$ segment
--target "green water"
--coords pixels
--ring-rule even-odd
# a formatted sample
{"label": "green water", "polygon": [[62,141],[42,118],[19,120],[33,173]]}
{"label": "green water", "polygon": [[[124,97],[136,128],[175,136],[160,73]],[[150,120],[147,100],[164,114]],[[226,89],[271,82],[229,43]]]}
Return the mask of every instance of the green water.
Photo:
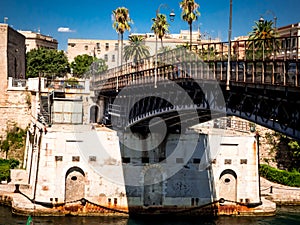
{"label": "green water", "polygon": [[[160,219],[148,217],[147,219],[135,219],[103,217],[33,217],[34,225],[80,225],[228,225],[245,225],[243,224],[252,225],[300,225],[300,206],[295,207],[277,207],[277,216],[267,217],[222,217],[207,219],[201,218],[199,217],[188,220],[186,219],[173,218],[167,219]],[[11,225],[26,224],[27,218],[25,217],[12,215],[9,207],[0,206],[0,225]]]}

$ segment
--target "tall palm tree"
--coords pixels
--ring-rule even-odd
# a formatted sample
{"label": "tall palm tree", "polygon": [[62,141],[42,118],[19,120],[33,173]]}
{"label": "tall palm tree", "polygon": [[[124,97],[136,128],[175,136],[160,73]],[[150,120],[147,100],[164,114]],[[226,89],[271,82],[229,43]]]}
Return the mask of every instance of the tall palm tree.
{"label": "tall palm tree", "polygon": [[165,35],[165,34],[169,33],[169,26],[170,26],[168,22],[167,23],[167,18],[165,14],[157,14],[157,16],[156,18],[152,18],[153,23],[151,29],[154,33],[161,41],[161,46],[163,49],[163,38]]}
{"label": "tall palm tree", "polygon": [[192,48],[192,25],[193,21],[197,20],[198,16],[200,16],[200,12],[198,11],[199,5],[193,0],[181,0],[183,1],[179,3],[182,10],[181,16],[183,20],[187,22],[189,26],[190,32],[190,51]]}
{"label": "tall palm tree", "polygon": [[124,48],[124,60],[127,61],[131,59],[132,59],[132,61],[136,63],[140,60],[149,56],[150,56],[149,46],[146,46],[144,42],[145,38],[142,36],[137,35],[133,36],[130,36],[129,39],[129,45],[126,45]]}
{"label": "tall palm tree", "polygon": [[130,23],[133,23],[129,15],[129,11],[127,8],[123,7],[118,7],[117,9],[112,11],[113,15],[113,21],[114,19],[113,26],[113,27],[116,31],[121,37],[121,54],[120,52],[121,60],[121,64],[122,66],[123,43],[123,35],[126,30],[130,31]]}
{"label": "tall palm tree", "polygon": [[248,56],[252,57],[255,55],[251,55],[254,51],[256,56],[256,57],[263,58],[269,55],[275,50],[279,43],[275,40],[276,34],[275,29],[273,26],[273,21],[270,21],[266,20],[264,21],[256,21],[252,31],[249,33],[248,44]]}

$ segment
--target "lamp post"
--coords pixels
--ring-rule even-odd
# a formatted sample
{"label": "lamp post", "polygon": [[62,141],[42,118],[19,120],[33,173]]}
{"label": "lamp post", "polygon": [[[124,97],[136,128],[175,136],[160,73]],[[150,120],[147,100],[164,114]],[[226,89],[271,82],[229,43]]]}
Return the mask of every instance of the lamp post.
{"label": "lamp post", "polygon": [[[157,42],[158,42],[157,34],[154,36],[156,36],[155,47],[155,69],[154,74],[155,72],[154,83],[154,88],[157,88],[157,66],[158,68],[157,62],[158,58],[157,53],[158,52],[157,47],[158,49],[157,44],[158,46]],[[156,17],[155,22],[159,21],[158,20],[158,18],[159,12],[161,7],[168,8],[169,8],[167,4],[160,4],[156,11]],[[171,23],[172,22],[174,21],[175,15],[174,10],[171,10],[171,13],[169,15]]]}
{"label": "lamp post", "polygon": [[232,25],[232,0],[230,0],[230,6],[229,21],[228,38],[228,54],[227,69],[227,73],[226,86],[226,90],[228,90],[231,88],[229,87],[230,81],[230,73],[231,67],[230,69],[231,53],[231,41]]}
{"label": "lamp post", "polygon": [[259,20],[260,23],[264,22],[264,20],[263,15],[272,14],[271,15],[273,16],[274,24],[274,29],[276,32],[277,18],[275,14],[272,10],[267,10],[262,16],[261,14],[261,16]]}

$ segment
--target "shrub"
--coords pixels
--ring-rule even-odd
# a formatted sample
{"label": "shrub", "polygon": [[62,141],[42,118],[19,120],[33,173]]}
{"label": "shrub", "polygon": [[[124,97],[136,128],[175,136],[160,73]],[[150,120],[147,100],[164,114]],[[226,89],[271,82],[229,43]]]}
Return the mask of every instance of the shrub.
{"label": "shrub", "polygon": [[0,159],[0,181],[10,181],[10,169],[13,169],[17,167],[20,163],[18,160],[12,159],[7,160],[5,159]]}
{"label": "shrub", "polygon": [[298,171],[294,170],[291,172],[277,169],[265,164],[261,164],[260,167],[260,175],[268,180],[279,184],[295,187],[300,187],[300,174]]}

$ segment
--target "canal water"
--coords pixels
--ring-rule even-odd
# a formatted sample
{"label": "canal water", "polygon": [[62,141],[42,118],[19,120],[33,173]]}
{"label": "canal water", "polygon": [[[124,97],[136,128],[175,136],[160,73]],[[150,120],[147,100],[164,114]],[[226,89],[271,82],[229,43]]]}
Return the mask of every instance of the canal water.
{"label": "canal water", "polygon": [[[34,224],[43,225],[228,225],[258,225],[300,225],[300,205],[295,207],[277,207],[277,216],[267,217],[221,217],[208,219],[200,218],[194,218],[189,220],[185,219],[159,219],[155,218],[139,219],[118,218],[104,217],[33,217],[32,220]],[[26,217],[12,215],[9,207],[0,206],[0,225],[25,225],[27,220]]]}

